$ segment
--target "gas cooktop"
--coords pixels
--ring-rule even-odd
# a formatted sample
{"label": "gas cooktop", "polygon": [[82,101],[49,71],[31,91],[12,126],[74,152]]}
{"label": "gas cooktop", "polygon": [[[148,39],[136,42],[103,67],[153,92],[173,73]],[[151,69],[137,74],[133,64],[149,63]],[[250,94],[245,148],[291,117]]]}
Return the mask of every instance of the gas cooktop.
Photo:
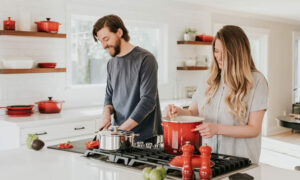
{"label": "gas cooktop", "polygon": [[[84,156],[89,157],[96,159],[113,163],[121,164],[125,166],[128,166],[140,169],[142,169],[145,167],[154,167],[160,165],[164,167],[167,171],[167,175],[180,178],[181,176],[181,169],[176,167],[172,167],[168,164],[171,159],[175,157],[174,155],[170,155],[165,153],[161,150],[155,149],[150,149],[138,148],[134,147],[128,151],[112,152],[108,152],[102,151],[98,149],[90,150],[85,151]],[[240,157],[211,153],[211,160],[216,164],[212,168],[212,176],[215,177],[219,176],[238,170],[251,166],[251,162],[249,159]],[[194,172],[196,179],[199,179],[199,170],[195,168]]]}

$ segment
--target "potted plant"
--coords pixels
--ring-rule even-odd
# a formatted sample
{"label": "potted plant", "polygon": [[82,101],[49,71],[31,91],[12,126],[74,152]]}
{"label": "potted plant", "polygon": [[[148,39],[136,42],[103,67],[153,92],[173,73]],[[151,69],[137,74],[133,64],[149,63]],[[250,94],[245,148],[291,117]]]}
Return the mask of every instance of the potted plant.
{"label": "potted plant", "polygon": [[196,29],[186,28],[184,32],[184,41],[195,41],[196,34],[197,30]]}

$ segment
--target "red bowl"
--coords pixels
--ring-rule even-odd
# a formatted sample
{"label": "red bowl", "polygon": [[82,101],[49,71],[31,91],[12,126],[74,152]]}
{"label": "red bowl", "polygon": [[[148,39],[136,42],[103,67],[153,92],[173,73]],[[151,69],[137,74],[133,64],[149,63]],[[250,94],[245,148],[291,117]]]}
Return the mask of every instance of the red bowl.
{"label": "red bowl", "polygon": [[55,68],[56,67],[56,63],[38,63],[38,67],[41,68]]}

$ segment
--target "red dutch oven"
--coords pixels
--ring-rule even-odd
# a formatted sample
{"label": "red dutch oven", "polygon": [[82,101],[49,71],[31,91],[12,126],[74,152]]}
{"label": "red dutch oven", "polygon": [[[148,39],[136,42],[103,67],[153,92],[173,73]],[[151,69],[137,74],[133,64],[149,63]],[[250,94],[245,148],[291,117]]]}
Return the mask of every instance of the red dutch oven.
{"label": "red dutch oven", "polygon": [[40,32],[57,33],[58,33],[58,31],[60,23],[52,21],[50,21],[50,18],[46,18],[46,21],[39,21],[34,23],[37,24],[37,30]]}
{"label": "red dutch oven", "polygon": [[163,118],[162,123],[163,128],[164,144],[164,151],[165,153],[175,155],[182,154],[181,147],[181,146],[185,145],[188,140],[197,150],[201,145],[202,143],[202,138],[199,132],[197,132],[191,131],[196,128],[196,126],[200,125],[204,119],[205,118],[193,116],[178,116],[173,119]]}
{"label": "red dutch oven", "polygon": [[49,100],[48,100],[37,102],[36,103],[38,106],[39,112],[42,113],[58,113],[60,112],[62,108],[62,103],[63,105],[64,101],[56,101],[52,100],[52,97],[48,97]]}

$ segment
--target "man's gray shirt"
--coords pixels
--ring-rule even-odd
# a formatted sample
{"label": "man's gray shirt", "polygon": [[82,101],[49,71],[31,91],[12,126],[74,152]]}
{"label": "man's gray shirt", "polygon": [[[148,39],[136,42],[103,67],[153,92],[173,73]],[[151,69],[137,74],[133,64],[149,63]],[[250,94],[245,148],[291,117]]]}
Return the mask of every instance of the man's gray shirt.
{"label": "man's gray shirt", "polygon": [[104,105],[112,105],[114,109],[114,125],[120,125],[129,118],[131,118],[139,124],[132,131],[141,135],[135,139],[138,141],[148,139],[158,134],[162,134],[160,106],[157,85],[157,74],[158,66],[154,56],[146,50],[136,46],[132,51],[125,55],[120,57],[115,57],[110,60],[107,65],[107,83],[105,101]]}

